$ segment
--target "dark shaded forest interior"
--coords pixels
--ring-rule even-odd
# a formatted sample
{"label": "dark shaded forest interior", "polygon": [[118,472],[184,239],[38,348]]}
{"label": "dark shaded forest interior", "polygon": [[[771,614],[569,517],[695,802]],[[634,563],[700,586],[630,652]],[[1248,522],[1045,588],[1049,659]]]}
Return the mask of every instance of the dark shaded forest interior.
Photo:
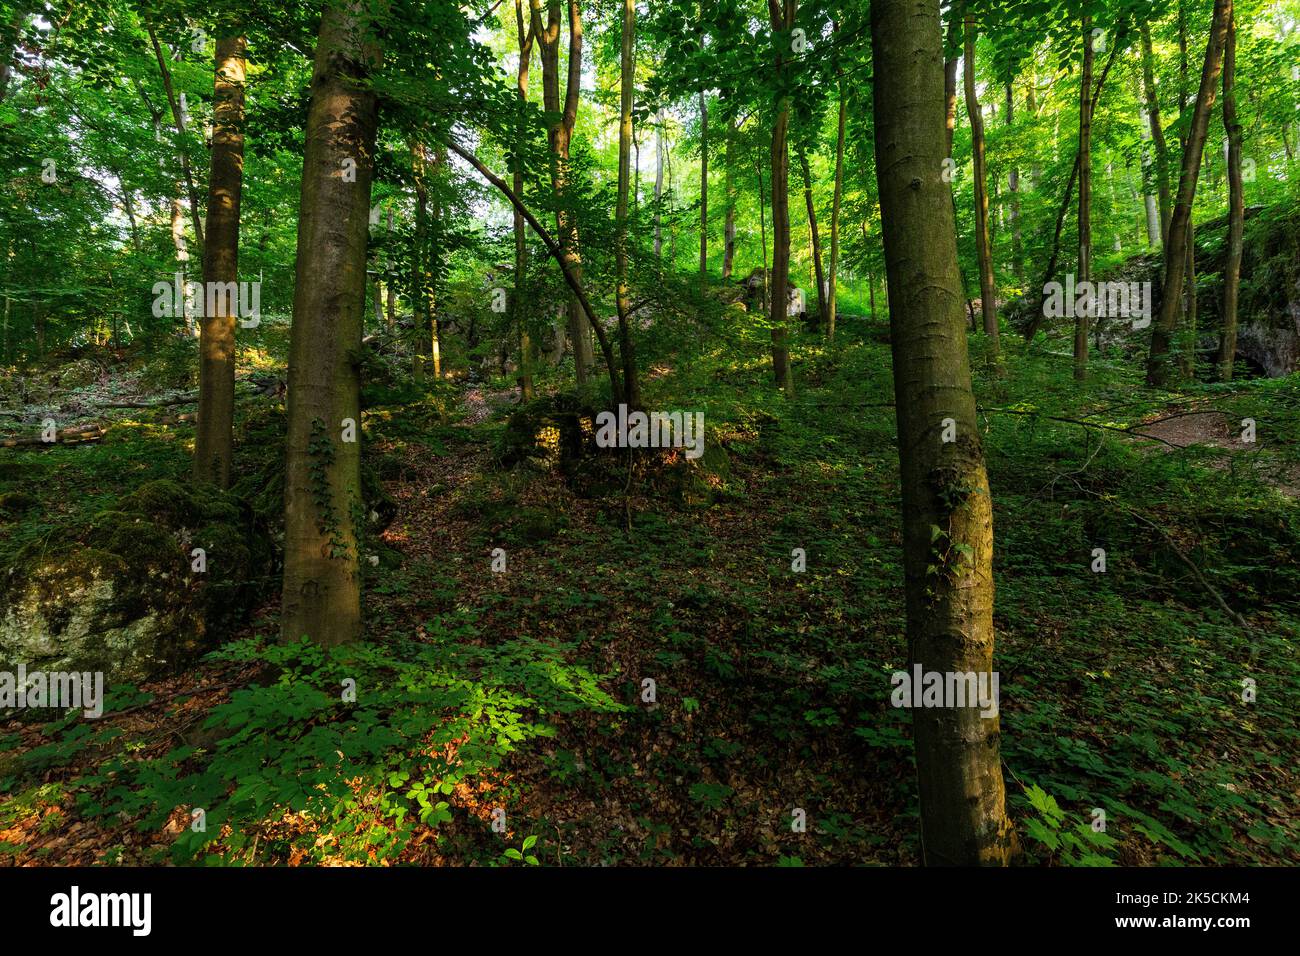
{"label": "dark shaded forest interior", "polygon": [[0,865],[752,865],[1229,866],[1300,862],[1300,0],[474,0],[357,0],[265,5],[227,0],[0,0]]}

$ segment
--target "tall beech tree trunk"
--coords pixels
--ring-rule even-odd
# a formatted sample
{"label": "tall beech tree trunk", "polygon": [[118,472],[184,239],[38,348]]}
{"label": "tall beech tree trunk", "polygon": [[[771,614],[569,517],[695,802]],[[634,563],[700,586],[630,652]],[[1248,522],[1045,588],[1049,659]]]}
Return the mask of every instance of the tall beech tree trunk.
{"label": "tall beech tree trunk", "polygon": [[963,74],[965,99],[971,127],[974,171],[975,233],[980,283],[983,330],[988,337],[989,361],[997,363],[999,352],[997,307],[989,225],[989,210],[983,117],[976,90],[975,65],[975,50],[976,28],[974,16],[968,13],[965,17]]}
{"label": "tall beech tree trunk", "polygon": [[1228,20],[1232,13],[1232,0],[1215,0],[1210,36],[1181,170],[1177,200],[1172,212],[1165,258],[1165,269],[1160,312],[1153,327],[1146,379],[1150,386],[1165,386],[1171,381],[1172,371],[1169,360],[1170,347],[1177,321],[1180,295],[1187,273],[1191,213],[1210,114],[1221,69]]}
{"label": "tall beech tree trunk", "polygon": [[235,333],[238,292],[230,293],[238,284],[238,255],[244,138],[244,89],[246,74],[246,42],[244,36],[224,36],[217,39],[214,78],[213,130],[207,211],[207,236],[203,256],[203,277],[206,290],[222,284],[224,295],[205,294],[200,339],[200,382],[194,462],[194,479],[224,488],[229,485],[232,455],[236,344]]}
{"label": "tall beech tree trunk", "polygon": [[[1092,185],[1091,120],[1091,93],[1094,55],[1091,17],[1085,15],[1082,19],[1083,49],[1080,90],[1079,154],[1078,257],[1078,283],[1091,283],[1091,207]],[[1076,310],[1073,351],[1073,373],[1075,381],[1083,381],[1087,379],[1089,325],[1092,309],[1091,304]]]}
{"label": "tall beech tree trunk", "polygon": [[800,153],[801,170],[803,178],[805,203],[809,226],[813,275],[817,290],[817,313],[820,327],[823,331],[829,328],[830,320],[826,282],[823,267],[820,235],[817,222],[810,170],[806,154]]}
{"label": "tall beech tree trunk", "polygon": [[1228,142],[1229,222],[1227,255],[1223,275],[1223,325],[1218,358],[1219,376],[1222,381],[1231,381],[1235,361],[1238,323],[1238,299],[1243,248],[1244,196],[1242,169],[1243,129],[1237,113],[1235,95],[1235,54],[1236,42],[1235,17],[1230,12],[1227,23],[1223,69],[1223,120]]}
{"label": "tall beech tree trunk", "polygon": [[[827,310],[827,324],[826,328],[827,340],[833,343],[837,316],[837,284],[839,253],[839,238],[843,185],[845,131],[846,127],[846,99],[842,75],[838,81],[838,116],[831,227],[831,244],[828,283]],[[838,32],[838,23],[833,27]]]}
{"label": "tall beech tree trunk", "polygon": [[373,26],[355,7],[325,6],[315,52],[302,179],[288,380],[288,424],[285,489],[285,545],[281,638],[293,641],[306,635],[319,644],[332,645],[358,638],[361,632],[358,520],[361,516],[360,446],[361,432],[359,356],[365,305],[365,267],[377,121],[377,100],[365,82],[381,58],[377,42],[363,39]]}
{"label": "tall beech tree trunk", "polygon": [[[777,113],[772,132],[770,153],[773,232],[772,276],[769,300],[774,378],[788,397],[793,397],[793,381],[788,344],[788,292],[790,249],[790,225],[788,205],[789,162],[787,140],[790,112],[789,97],[783,95],[777,105]],[[777,44],[775,68],[778,89],[783,82],[785,58],[782,45],[794,27],[797,0],[768,0],[770,21]]]}
{"label": "tall beech tree trunk", "polygon": [[[940,177],[944,157],[942,46],[938,4],[915,0],[871,0],[871,15],[876,163],[887,274],[902,494],[909,660],[926,671],[992,673],[993,664],[992,508],[978,427],[963,319],[950,186]],[[999,716],[982,718],[978,707],[915,708],[913,718],[924,858],[927,865],[1006,865],[1014,851],[1014,832],[1007,816],[999,752]],[[956,441],[942,440],[947,418],[956,424]]]}
{"label": "tall beech tree trunk", "polygon": [[[632,112],[635,77],[634,43],[635,31],[635,0],[624,0],[622,23],[620,68],[620,113],[617,202],[616,215],[616,300],[622,361],[624,398],[631,408],[640,407],[640,397],[633,344],[630,331],[631,306],[628,282],[628,220],[631,152],[633,123]],[[706,240],[702,238],[702,272],[706,253],[704,244]]]}

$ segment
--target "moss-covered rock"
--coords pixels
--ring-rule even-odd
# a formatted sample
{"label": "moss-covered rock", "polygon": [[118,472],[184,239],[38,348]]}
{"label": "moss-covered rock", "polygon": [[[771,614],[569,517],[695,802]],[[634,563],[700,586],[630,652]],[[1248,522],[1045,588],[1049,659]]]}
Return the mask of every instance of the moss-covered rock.
{"label": "moss-covered rock", "polygon": [[73,540],[25,548],[0,573],[0,669],[13,669],[19,663],[51,670],[103,670],[110,680],[139,680],[175,672],[215,646],[241,622],[275,576],[275,556],[268,535],[249,507],[228,493],[168,481],[147,482],[120,501],[116,508],[96,514]]}
{"label": "moss-covered rock", "polygon": [[506,468],[528,462],[569,472],[575,464],[595,450],[594,433],[595,410],[578,396],[567,393],[557,393],[522,405],[509,416],[497,450],[497,459]]}

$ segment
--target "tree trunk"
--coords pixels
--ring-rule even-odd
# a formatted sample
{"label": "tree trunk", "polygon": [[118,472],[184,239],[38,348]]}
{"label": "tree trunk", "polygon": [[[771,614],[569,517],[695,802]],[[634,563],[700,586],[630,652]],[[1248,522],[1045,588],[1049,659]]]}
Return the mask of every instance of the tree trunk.
{"label": "tree trunk", "polygon": [[[1012,240],[1012,271],[1018,285],[1023,290],[1025,280],[1019,187],[1019,170],[1013,165],[1008,174],[1008,184],[1010,195],[1010,213]],[[1014,85],[1009,79],[1006,84],[1005,113],[1005,126],[1009,129],[1014,126]]]}
{"label": "tree trunk", "polygon": [[[788,207],[788,175],[789,163],[787,140],[790,111],[789,98],[783,96],[777,106],[777,113],[772,133],[770,154],[773,231],[772,277],[769,301],[774,378],[788,397],[793,397],[793,381],[788,346],[788,291],[790,248],[790,225]],[[775,60],[775,69],[778,89],[784,74],[784,57],[780,45],[794,27],[797,0],[767,0],[771,25],[778,44]]]}
{"label": "tree trunk", "polygon": [[[542,240],[553,260],[557,263],[573,295],[599,342],[609,375],[611,390],[615,402],[621,401],[622,392],[619,380],[618,369],[610,339],[597,320],[593,307],[574,271],[568,267],[566,257],[558,244],[527,209],[508,184],[484,165],[474,154],[447,138],[444,142],[449,149],[467,162],[510,201],[514,209],[521,213],[536,235]],[[471,324],[470,341],[477,341]],[[563,354],[562,342],[557,344],[557,353]],[[563,335],[561,329],[559,336],[562,341]]]}
{"label": "tree trunk", "polygon": [[1243,246],[1244,202],[1242,167],[1243,129],[1237,113],[1235,97],[1235,57],[1236,37],[1234,17],[1230,14],[1227,23],[1223,70],[1223,121],[1228,141],[1229,223],[1227,256],[1223,276],[1224,293],[1223,306],[1223,327],[1218,358],[1220,380],[1227,382],[1232,379],[1236,350],[1238,297]]}
{"label": "tree trunk", "polygon": [[661,205],[664,181],[664,167],[663,116],[661,111],[657,116],[656,135],[656,169],[654,187],[655,210],[654,217],[654,255],[662,267],[662,224]]}
{"label": "tree trunk", "polygon": [[734,152],[733,145],[736,133],[734,115],[725,115],[725,182],[724,189],[725,193],[726,213],[724,229],[724,253],[722,278],[729,281],[733,276],[736,245],[736,198],[734,176]]}
{"label": "tree trunk", "polygon": [[[547,22],[542,24],[539,0],[529,0],[534,36],[540,49],[543,77],[543,106],[548,115],[557,117],[547,131],[552,156],[551,169],[553,187],[560,204],[556,212],[557,234],[567,267],[580,282],[581,263],[577,225],[572,212],[565,204],[570,175],[569,166],[570,146],[579,100],[583,46],[583,30],[579,0],[569,0],[569,58],[564,100],[561,108],[559,88],[559,34],[561,14],[561,0],[547,0]],[[587,383],[594,360],[590,324],[576,299],[570,298],[567,308],[568,328],[574,351],[576,380],[580,386]]]}
{"label": "tree trunk", "polygon": [[186,327],[188,334],[193,332],[193,317],[189,308],[187,308],[189,284],[189,262],[190,258],[184,234],[184,210],[182,202],[178,197],[173,197],[170,204],[170,231],[181,280],[180,286],[182,297],[180,305],[181,315],[175,317]]}
{"label": "tree trunk", "polygon": [[[1050,256],[1038,293],[1040,299],[1047,284],[1055,275],[1061,249],[1061,237],[1065,218],[1070,206],[1080,167],[1080,156],[1076,150],[1076,156],[1061,203],[1058,207]],[[1106,63],[1093,88],[1092,96],[1088,106],[1089,116],[1094,115],[1106,80],[1121,48],[1121,42],[1125,31],[1121,30],[1111,47]],[[1041,307],[1026,327],[1024,337],[1026,342],[1031,341],[1041,327],[1044,316]],[[1032,86],[1028,106],[1033,111]],[[1036,182],[1041,178],[1036,170],[1033,175]]]}
{"label": "tree trunk", "polygon": [[700,249],[699,272],[702,280],[707,276],[708,260],[708,108],[706,92],[701,88],[699,98],[701,125],[701,142],[700,149],[701,161],[700,184]]}
{"label": "tree trunk", "polygon": [[[871,15],[876,163],[887,274],[901,478],[909,658],[927,672],[992,674],[993,663],[992,508],[979,433],[963,323],[951,193],[940,174],[944,157],[942,47],[938,5],[914,0],[871,0]],[[981,717],[979,707],[915,708],[913,718],[924,859],[928,865],[1006,865],[1014,851],[1014,833],[1005,811],[999,748],[999,716]],[[945,419],[956,423],[956,441],[942,441]]]}
{"label": "tree trunk", "polygon": [[[429,335],[430,357],[434,379],[442,379],[440,328],[435,287],[436,279],[432,231],[430,225],[430,202],[425,145],[412,140],[410,144],[414,186],[416,194],[416,225],[411,264],[414,314],[424,313],[423,330]],[[418,379],[423,378],[423,360],[417,347],[414,370]],[[434,162],[435,173],[441,168],[445,159],[436,151]],[[432,212],[435,219],[441,214],[435,203]]]}
{"label": "tree trunk", "polygon": [[[831,243],[828,285],[827,308],[827,340],[833,343],[837,316],[837,285],[839,254],[839,234],[843,187],[845,129],[846,125],[846,100],[842,75],[838,83],[839,88],[836,151],[831,224]],[[838,30],[838,23],[833,29]]]}
{"label": "tree trunk", "polygon": [[806,154],[800,154],[800,162],[804,185],[805,204],[808,218],[814,279],[817,291],[817,312],[819,324],[823,330],[829,328],[830,319],[828,310],[827,289],[823,268],[820,235],[816,216],[809,165]]}
{"label": "tree trunk", "polygon": [[[525,220],[521,212],[513,208],[513,232],[515,251],[513,288],[510,297],[511,312],[520,337],[520,360],[518,380],[521,401],[533,400],[534,395],[534,369],[536,362],[535,347],[527,330],[525,319],[526,311],[522,298],[527,266],[527,244]],[[525,30],[523,7],[524,0],[515,0],[515,7],[519,54],[516,89],[521,106],[527,104],[529,75],[534,34],[531,29]],[[522,160],[517,158],[513,171],[513,188],[517,196],[524,192],[524,172]],[[521,128],[516,134],[522,143],[525,133]]]}
{"label": "tree trunk", "polygon": [[975,69],[975,44],[976,30],[974,16],[968,13],[965,17],[963,74],[966,105],[971,126],[974,169],[975,233],[980,281],[983,329],[988,338],[989,360],[991,364],[997,364],[999,351],[996,293],[992,262],[983,117],[976,90]]}
{"label": "tree trunk", "polygon": [[[1187,342],[1194,342],[1197,310],[1194,249],[1195,236],[1193,216],[1189,211],[1186,245],[1186,265],[1181,313],[1182,318],[1178,362],[1180,374],[1185,380],[1191,375],[1194,364],[1188,357]],[[1180,52],[1179,69],[1180,80],[1179,89],[1180,116],[1186,115],[1189,91],[1189,62],[1188,21],[1185,0],[1178,0],[1178,23]],[[1181,140],[1183,151],[1187,149],[1188,141],[1185,135]]]}
{"label": "tree trunk", "polygon": [[[633,96],[635,80],[634,41],[635,33],[635,0],[624,0],[622,25],[620,69],[620,114],[617,205],[616,214],[616,298],[623,372],[624,399],[633,410],[641,405],[633,345],[630,331],[631,305],[628,284],[628,225]],[[702,275],[706,256],[704,224],[702,222]],[[700,105],[704,106],[703,92]]]}
{"label": "tree trunk", "polygon": [[[1091,17],[1085,15],[1082,19],[1083,45],[1083,58],[1080,85],[1078,245],[1078,283],[1091,283],[1091,105],[1091,91],[1094,56]],[[1083,381],[1087,379],[1089,323],[1092,309],[1090,304],[1076,310],[1073,353],[1073,373],[1075,381]]]}
{"label": "tree trunk", "polygon": [[317,42],[306,126],[288,378],[288,424],[285,490],[285,546],[281,637],[292,642],[306,635],[319,644],[332,645],[356,639],[361,633],[358,523],[362,516],[360,469],[361,416],[359,355],[364,314],[366,253],[377,122],[377,100],[366,81],[380,57],[371,22],[355,9],[326,5]]}
{"label": "tree trunk", "polygon": [[1148,385],[1166,386],[1171,378],[1169,351],[1177,319],[1180,295],[1187,273],[1190,222],[1202,152],[1208,129],[1209,116],[1221,67],[1227,21],[1232,12],[1232,0],[1215,0],[1211,31],[1181,169],[1177,201],[1172,212],[1165,258],[1165,270],[1160,313],[1153,329],[1146,378]]}
{"label": "tree trunk", "polygon": [[173,87],[172,78],[153,28],[149,27],[147,32],[154,50],[164,87],[171,109],[175,125],[180,138],[180,159],[184,178],[186,185],[196,243],[202,248],[204,241],[198,198],[188,153],[185,143],[186,131],[184,116],[181,110]]}
{"label": "tree trunk", "polygon": [[1144,23],[1140,27],[1142,54],[1143,83],[1150,134],[1155,148],[1155,166],[1162,246],[1167,239],[1171,207],[1168,152],[1162,124],[1158,97],[1154,79],[1154,62],[1149,27]]}
{"label": "tree trunk", "polygon": [[207,293],[220,283],[227,292],[238,285],[238,253],[244,141],[244,89],[246,70],[246,42],[244,36],[230,36],[217,39],[214,78],[213,130],[207,211],[207,239],[203,253],[204,305],[200,341],[200,383],[194,461],[194,479],[228,488],[232,458],[235,369],[236,354],[235,331],[239,295]]}
{"label": "tree trunk", "polygon": [[1144,225],[1148,248],[1162,248],[1163,241],[1159,202],[1157,193],[1153,191],[1155,180],[1155,160],[1148,118],[1143,110],[1139,116],[1139,129],[1141,144],[1141,191],[1144,208]]}
{"label": "tree trunk", "polygon": [[945,131],[945,158],[952,158],[957,109],[957,71],[961,58],[962,47],[960,6],[954,3],[950,6],[945,47],[947,57],[944,61]]}

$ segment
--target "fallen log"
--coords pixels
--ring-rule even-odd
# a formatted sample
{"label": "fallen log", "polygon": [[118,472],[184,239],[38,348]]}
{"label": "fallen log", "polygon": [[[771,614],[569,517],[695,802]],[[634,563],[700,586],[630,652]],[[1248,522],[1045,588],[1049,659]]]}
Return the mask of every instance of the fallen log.
{"label": "fallen log", "polygon": [[19,438],[11,438],[0,441],[0,447],[37,446],[49,446],[57,444],[73,444],[86,441],[93,441],[101,439],[107,431],[99,424],[74,426],[74,427],[57,431],[54,441],[47,441],[41,436],[30,436]]}
{"label": "fallen log", "polygon": [[[55,445],[67,445],[98,441],[104,437],[113,423],[107,425],[96,423],[62,429],[55,432],[55,441],[46,441],[40,436],[27,436],[0,440],[0,448],[25,447],[51,447]],[[164,417],[154,424],[166,426],[197,421],[197,412]]]}

